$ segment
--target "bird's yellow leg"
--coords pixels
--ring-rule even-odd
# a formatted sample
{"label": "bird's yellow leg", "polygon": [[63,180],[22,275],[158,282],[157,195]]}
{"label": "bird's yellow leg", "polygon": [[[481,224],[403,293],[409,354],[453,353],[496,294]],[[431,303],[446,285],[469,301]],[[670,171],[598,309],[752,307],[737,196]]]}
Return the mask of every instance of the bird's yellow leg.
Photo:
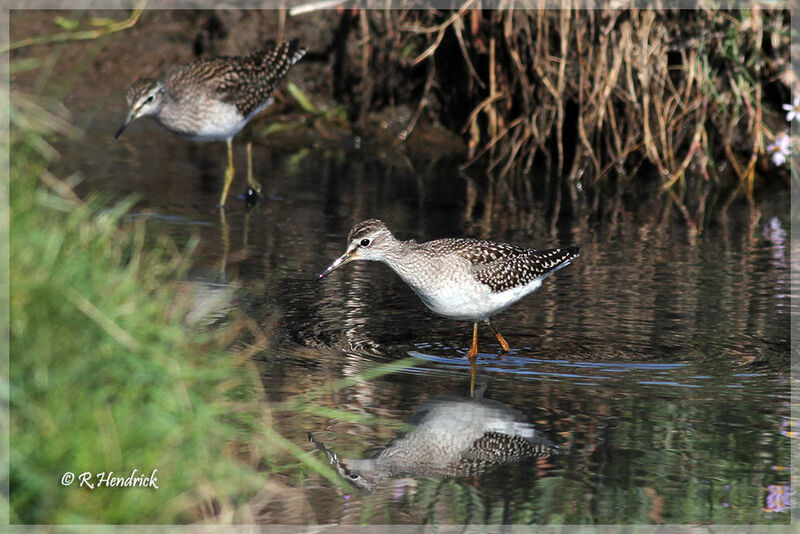
{"label": "bird's yellow leg", "polygon": [[226,199],[231,186],[235,170],[234,171],[233,157],[232,138],[226,141],[227,145],[228,164],[225,173],[223,189],[219,204],[221,208],[225,205]]}
{"label": "bird's yellow leg", "polygon": [[470,349],[466,356],[468,358],[471,360],[474,360],[478,353],[478,323],[476,322],[473,326],[473,333],[472,344]]}
{"label": "bird's yellow leg", "polygon": [[248,139],[246,144],[247,158],[247,180],[250,187],[260,194],[261,192],[261,184],[255,180],[253,172],[252,157],[252,140]]}
{"label": "bird's yellow leg", "polygon": [[502,349],[506,352],[510,352],[510,346],[503,337],[488,320],[487,323],[491,330],[494,334],[501,345]]}

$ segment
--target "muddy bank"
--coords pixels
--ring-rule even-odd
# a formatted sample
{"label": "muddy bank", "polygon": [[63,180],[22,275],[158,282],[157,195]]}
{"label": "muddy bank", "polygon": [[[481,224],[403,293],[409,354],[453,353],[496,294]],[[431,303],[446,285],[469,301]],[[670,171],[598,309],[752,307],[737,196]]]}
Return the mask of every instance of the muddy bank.
{"label": "muddy bank", "polygon": [[[185,63],[202,56],[245,54],[276,40],[299,38],[310,51],[288,76],[312,102],[312,109],[304,109],[284,88],[276,93],[276,103],[252,124],[256,142],[284,148],[328,147],[346,152],[353,150],[378,158],[390,153],[425,159],[454,154],[480,176],[479,187],[508,206],[530,206],[535,196],[568,210],[581,202],[596,206],[632,190],[673,203],[688,224],[701,228],[707,213],[753,195],[760,189],[788,188],[788,165],[775,165],[770,158],[773,145],[787,127],[780,104],[787,100],[788,35],[781,32],[788,20],[785,11],[741,12],[735,17],[716,12],[570,11],[560,18],[555,12],[464,10],[459,12],[327,10],[291,17],[284,11],[229,10],[171,11],[144,11],[134,27],[96,40],[22,49],[12,53],[12,61],[32,59],[48,66],[43,69],[18,69],[11,82],[21,90],[51,94],[69,110],[89,113],[109,122],[90,125],[114,131],[111,115],[125,115],[124,90],[137,76],[159,77],[170,65]],[[27,36],[62,32],[65,23],[79,29],[92,27],[93,18],[124,19],[128,11],[14,11],[11,16],[11,42]],[[741,43],[739,57],[725,53],[734,36]],[[639,57],[637,50],[649,50],[647,57]]]}

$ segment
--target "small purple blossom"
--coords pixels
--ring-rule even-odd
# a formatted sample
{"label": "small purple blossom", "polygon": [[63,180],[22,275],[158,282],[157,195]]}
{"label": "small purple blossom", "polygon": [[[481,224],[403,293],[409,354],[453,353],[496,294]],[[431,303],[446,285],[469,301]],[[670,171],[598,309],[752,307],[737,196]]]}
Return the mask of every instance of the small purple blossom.
{"label": "small purple blossom", "polygon": [[[782,226],[780,219],[776,216],[771,218],[768,222],[763,225],[762,230],[764,237],[776,246],[781,246],[785,245],[787,238],[787,231]],[[786,419],[782,419],[781,428],[785,428],[789,426],[789,421]]]}
{"label": "small purple blossom", "polygon": [[393,490],[393,494],[392,496],[394,500],[398,500],[402,499],[407,492],[408,488],[407,484],[401,482],[396,484]]}
{"label": "small purple blossom", "polygon": [[783,110],[787,111],[786,120],[787,122],[791,122],[792,120],[796,119],[800,120],[800,97],[798,97],[793,100],[791,104],[783,104],[782,106]]}
{"label": "small purple blossom", "polygon": [[787,132],[780,132],[776,137],[773,143],[770,144],[766,147],[767,153],[771,158],[775,166],[779,166],[783,164],[791,153],[791,138]]}
{"label": "small purple blossom", "polygon": [[767,492],[766,501],[766,505],[762,510],[769,513],[786,511],[791,508],[791,499],[792,491],[790,486],[784,485],[770,485],[765,488]]}

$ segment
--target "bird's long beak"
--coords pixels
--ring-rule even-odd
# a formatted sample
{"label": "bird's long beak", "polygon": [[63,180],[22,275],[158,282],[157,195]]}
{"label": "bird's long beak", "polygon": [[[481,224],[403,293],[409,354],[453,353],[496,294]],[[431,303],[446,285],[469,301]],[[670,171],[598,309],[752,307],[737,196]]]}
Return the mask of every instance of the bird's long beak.
{"label": "bird's long beak", "polygon": [[350,252],[348,251],[337,259],[323,272],[319,276],[320,279],[326,276],[335,270],[344,265],[355,259],[356,259],[356,251]]}
{"label": "bird's long beak", "polygon": [[130,111],[127,116],[125,122],[118,128],[113,137],[113,139],[115,142],[127,127],[135,118],[133,111]]}

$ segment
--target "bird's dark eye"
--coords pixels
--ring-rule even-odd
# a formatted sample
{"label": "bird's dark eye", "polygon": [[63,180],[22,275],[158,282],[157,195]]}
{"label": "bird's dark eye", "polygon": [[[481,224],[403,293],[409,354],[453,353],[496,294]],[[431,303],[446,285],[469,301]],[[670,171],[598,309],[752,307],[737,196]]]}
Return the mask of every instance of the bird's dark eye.
{"label": "bird's dark eye", "polygon": [[361,240],[360,244],[362,247],[366,247],[369,246],[370,242],[370,240],[366,238]]}
{"label": "bird's dark eye", "polygon": [[350,478],[354,480],[358,478],[359,476],[356,474],[352,474],[351,473]]}
{"label": "bird's dark eye", "polygon": [[148,101],[148,103],[153,101],[154,99],[154,95],[150,95],[146,100],[147,103]]}

